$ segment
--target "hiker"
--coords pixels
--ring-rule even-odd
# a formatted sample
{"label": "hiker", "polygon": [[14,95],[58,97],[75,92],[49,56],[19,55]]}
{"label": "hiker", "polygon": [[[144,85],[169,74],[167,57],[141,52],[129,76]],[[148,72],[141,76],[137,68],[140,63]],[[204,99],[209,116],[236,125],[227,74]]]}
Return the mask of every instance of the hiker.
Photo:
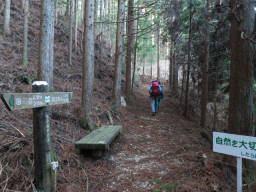
{"label": "hiker", "polygon": [[148,90],[150,95],[151,101],[152,113],[153,117],[158,111],[160,106],[160,99],[163,98],[163,91],[161,86],[159,82],[157,81],[152,81],[152,83]]}

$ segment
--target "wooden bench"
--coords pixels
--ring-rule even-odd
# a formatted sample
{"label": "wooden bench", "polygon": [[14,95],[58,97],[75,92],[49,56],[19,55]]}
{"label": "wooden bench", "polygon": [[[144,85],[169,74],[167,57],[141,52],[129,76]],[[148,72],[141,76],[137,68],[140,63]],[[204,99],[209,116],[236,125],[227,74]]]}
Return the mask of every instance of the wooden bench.
{"label": "wooden bench", "polygon": [[103,126],[95,130],[80,140],[76,142],[75,147],[82,150],[109,150],[109,147],[112,141],[120,134],[122,130],[122,126],[120,125],[112,125],[108,126]]}

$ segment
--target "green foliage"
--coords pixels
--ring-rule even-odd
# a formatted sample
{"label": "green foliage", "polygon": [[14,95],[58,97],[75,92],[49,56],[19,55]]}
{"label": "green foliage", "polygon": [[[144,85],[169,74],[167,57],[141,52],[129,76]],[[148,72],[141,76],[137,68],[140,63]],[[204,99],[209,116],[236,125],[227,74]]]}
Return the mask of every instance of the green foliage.
{"label": "green foliage", "polygon": [[162,179],[160,178],[156,178],[158,179],[153,180],[153,184],[157,184],[162,182]]}
{"label": "green foliage", "polygon": [[51,146],[51,160],[52,162],[57,161],[58,161],[56,153],[55,153],[53,148]]}
{"label": "green foliage", "polygon": [[172,184],[168,183],[162,184],[163,182],[161,178],[158,178],[154,180],[151,182],[155,185],[156,184],[160,184],[162,185],[158,188],[154,190],[157,192],[175,192],[176,190],[175,191],[175,186]]}
{"label": "green foliage", "polygon": [[252,183],[256,181],[256,174],[249,174],[246,178],[246,183],[248,184]]}
{"label": "green foliage", "polygon": [[161,187],[155,190],[157,192],[175,192],[176,190],[175,191],[175,186],[173,184],[167,183],[165,184],[164,184],[161,186],[159,186]]}
{"label": "green foliage", "polygon": [[256,80],[254,80],[253,87],[253,91],[255,94],[256,90]]}
{"label": "green foliage", "polygon": [[23,59],[23,64],[26,68],[28,65],[28,60],[27,59]]}

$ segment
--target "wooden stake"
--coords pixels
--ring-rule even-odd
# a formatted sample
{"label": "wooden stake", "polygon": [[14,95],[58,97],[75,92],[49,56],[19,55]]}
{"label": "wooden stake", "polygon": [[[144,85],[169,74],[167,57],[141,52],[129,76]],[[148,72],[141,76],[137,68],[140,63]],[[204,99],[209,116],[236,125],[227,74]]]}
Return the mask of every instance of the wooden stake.
{"label": "wooden stake", "polygon": [[[51,190],[51,150],[50,127],[50,121],[49,112],[47,107],[41,107],[37,108],[33,108],[33,130],[34,148],[34,152],[35,174],[35,185],[38,191],[50,192]],[[32,91],[33,93],[42,92],[47,92],[48,90],[48,83],[44,81],[37,81],[32,84]]]}

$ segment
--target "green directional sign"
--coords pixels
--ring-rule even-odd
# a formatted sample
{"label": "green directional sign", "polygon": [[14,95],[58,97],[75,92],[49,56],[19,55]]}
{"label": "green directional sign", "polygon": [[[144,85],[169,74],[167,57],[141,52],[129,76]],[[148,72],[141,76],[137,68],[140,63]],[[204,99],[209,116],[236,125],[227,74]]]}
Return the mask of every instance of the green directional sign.
{"label": "green directional sign", "polygon": [[42,93],[7,93],[1,94],[1,98],[9,110],[16,110],[34,108],[46,106],[70,103],[70,102],[72,98],[72,92],[46,92]]}

